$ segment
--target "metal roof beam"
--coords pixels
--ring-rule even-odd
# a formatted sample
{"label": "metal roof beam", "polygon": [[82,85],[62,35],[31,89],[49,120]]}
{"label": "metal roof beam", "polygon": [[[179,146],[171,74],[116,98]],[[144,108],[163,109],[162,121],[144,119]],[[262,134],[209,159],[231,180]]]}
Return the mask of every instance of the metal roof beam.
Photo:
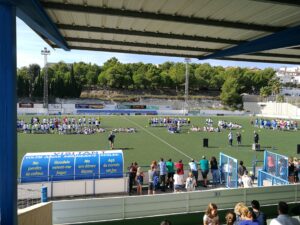
{"label": "metal roof beam", "polygon": [[[97,51],[111,52],[122,53],[139,54],[148,55],[161,56],[172,57],[191,58],[197,58],[197,57],[192,55],[186,54],[167,53],[153,52],[143,51],[125,50],[115,49],[105,48],[95,47],[97,48],[89,47],[85,47],[70,45],[70,49],[78,50]],[[265,60],[261,59],[246,59],[234,57],[224,57],[217,60],[225,60],[238,61],[253,62],[270,63],[289,64],[299,64],[300,62],[296,62],[276,60],[272,59],[268,60],[267,57]]]}
{"label": "metal roof beam", "polygon": [[286,64],[291,64],[295,65],[293,64],[299,65],[300,61],[298,62],[293,62],[284,60],[280,61],[282,60],[267,59],[267,58],[263,60],[264,59],[246,59],[234,57],[226,57],[222,58],[218,58],[217,60],[228,60],[235,61],[252,62],[269,63]]}
{"label": "metal roof beam", "polygon": [[212,42],[210,43],[228,44],[235,45],[240,44],[246,42],[244,41],[229,39],[217,38],[200,36],[186,35],[170,33],[153,32],[147,31],[130,30],[109,28],[84,26],[77,25],[63,24],[57,24],[58,28],[66,30],[79,31],[91,32],[104,33],[114,34],[125,35],[138,36],[145,37],[164,38],[169,39],[184,40],[191,41]]}
{"label": "metal roof beam", "polygon": [[259,56],[274,57],[285,58],[289,58],[294,59],[292,58],[299,59],[300,59],[300,52],[299,50],[299,55],[292,54],[288,54],[272,53],[265,53],[261,52],[248,54],[249,55]]}
{"label": "metal roof beam", "polygon": [[45,8],[55,10],[59,10],[73,12],[77,12],[89,14],[93,14],[122,17],[127,17],[137,19],[144,19],[160,21],[175,22],[198,25],[215,26],[215,27],[239,29],[259,31],[268,32],[275,32],[286,29],[286,27],[282,27],[258,24],[229,21],[223,20],[219,20],[204,18],[200,18],[175,15],[148,12],[127,10],[125,9],[118,9],[99,7],[84,5],[66,4],[54,2],[42,2],[42,4]]}
{"label": "metal roof beam", "polygon": [[251,0],[253,1],[260,2],[269,3],[275,5],[275,4],[284,5],[288,5],[293,6],[300,7],[300,1],[298,0]]}
{"label": "metal roof beam", "polygon": [[300,46],[296,46],[298,47],[292,47],[288,49],[300,49]]}
{"label": "metal roof beam", "polygon": [[50,40],[61,48],[65,50],[69,50],[68,46],[63,37],[53,22],[40,4],[41,3],[37,0],[23,1],[15,0],[13,1],[17,8],[17,16],[21,19],[38,34]]}
{"label": "metal roof beam", "polygon": [[73,42],[85,43],[102,44],[114,45],[123,46],[137,47],[150,48],[159,49],[178,50],[187,51],[206,52],[214,52],[217,50],[215,49],[203,48],[191,47],[183,46],[165,45],[157,44],[145,43],[127,42],[123,41],[105,40],[100,39],[80,38],[72,37],[68,37],[67,36],[66,41]]}
{"label": "metal roof beam", "polygon": [[[105,40],[99,39],[81,38],[71,37],[67,37],[65,41],[74,42],[84,43],[103,44],[111,45],[124,46],[136,47],[151,48],[157,49],[176,50],[189,51],[204,52],[208,52],[213,53],[211,52],[216,52],[218,49],[201,48],[193,47],[178,46],[170,45],[163,45],[159,44],[143,43],[129,42],[119,41]],[[299,50],[299,55],[291,54],[270,53],[265,53],[261,52],[248,54],[248,55],[259,56],[271,57],[288,58],[296,58],[296,59],[300,58],[300,52]]]}
{"label": "metal roof beam", "polygon": [[300,44],[300,26],[296,26],[267,36],[250,41],[246,43],[243,43],[237,46],[223,50],[217,52],[200,58],[203,59],[221,58],[235,55],[247,54],[268,50],[282,48],[284,48],[292,46],[296,46]]}
{"label": "metal roof beam", "polygon": [[164,56],[171,57],[191,58],[197,58],[197,56],[195,56],[187,54],[166,53],[154,52],[143,51],[125,50],[118,49],[102,48],[84,47],[78,46],[70,46],[71,49],[78,50],[98,51],[110,52],[123,53],[139,54],[148,55]]}

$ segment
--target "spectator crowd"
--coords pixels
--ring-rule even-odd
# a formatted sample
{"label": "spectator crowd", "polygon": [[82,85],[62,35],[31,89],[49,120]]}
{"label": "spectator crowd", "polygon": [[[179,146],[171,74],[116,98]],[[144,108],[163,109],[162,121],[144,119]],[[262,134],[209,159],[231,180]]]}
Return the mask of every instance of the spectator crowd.
{"label": "spectator crowd", "polygon": [[[226,212],[225,219],[225,224],[228,225],[267,225],[267,217],[265,213],[261,209],[259,201],[255,200],[251,200],[251,206],[247,206],[244,202],[240,202],[235,205],[234,210],[230,210]],[[289,205],[283,201],[279,201],[277,207],[277,212],[278,216],[270,220],[269,225],[300,225],[299,219],[294,218],[289,215]],[[221,221],[218,214],[218,206],[214,203],[209,203],[203,217],[203,225],[220,225]],[[169,220],[163,220],[159,225],[172,225],[172,222]]]}
{"label": "spectator crowd", "polygon": [[[212,156],[210,160],[206,159],[206,155],[201,158],[198,162],[192,159],[188,162],[188,174],[185,175],[184,165],[182,159],[174,163],[171,158],[166,161],[162,158],[157,162],[156,160],[152,161],[148,173],[148,194],[154,194],[159,190],[164,193],[167,189],[172,192],[194,191],[199,187],[207,188],[210,183],[212,187],[216,187],[220,184],[224,183],[228,177],[229,181],[232,174],[232,166],[229,164],[222,164],[220,169],[216,157]],[[133,194],[133,187],[136,183],[137,189],[137,194],[142,194],[142,186],[143,188],[145,174],[143,170],[143,167],[139,166],[137,162],[133,162],[128,168],[129,172],[129,195]],[[240,162],[238,170],[239,187],[252,187],[254,178],[250,172],[248,172],[242,160]],[[208,174],[211,173],[212,180],[208,181]],[[200,183],[199,176],[200,174],[202,178]]]}

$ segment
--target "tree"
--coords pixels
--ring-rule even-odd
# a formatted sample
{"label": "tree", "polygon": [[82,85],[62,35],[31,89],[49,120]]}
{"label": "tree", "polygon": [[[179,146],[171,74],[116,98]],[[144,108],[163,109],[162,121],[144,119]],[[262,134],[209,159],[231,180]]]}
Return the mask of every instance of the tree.
{"label": "tree", "polygon": [[215,67],[214,68],[214,72],[211,77],[209,82],[209,86],[211,89],[220,90],[221,90],[221,88],[224,82],[224,73],[225,69],[223,67],[219,66]]}
{"label": "tree", "polygon": [[40,74],[35,78],[33,92],[32,91],[32,96],[37,97],[43,97],[44,83],[44,78],[43,74]]}
{"label": "tree", "polygon": [[[185,78],[185,64],[181,63],[177,63],[173,65],[172,65],[169,70],[169,73],[176,90],[177,93],[179,88],[184,86]],[[172,88],[174,88],[173,86]]]}
{"label": "tree", "polygon": [[169,88],[170,89],[174,86],[173,81],[170,75],[169,75],[168,71],[164,70],[165,71],[161,71],[160,75],[161,83],[161,87],[165,88]]}
{"label": "tree", "polygon": [[234,108],[241,108],[242,98],[239,92],[239,88],[240,89],[238,81],[234,77],[230,77],[228,78],[227,78],[223,85],[221,90],[222,90],[220,97],[221,100],[223,104],[227,105]]}
{"label": "tree", "polygon": [[93,71],[89,70],[86,75],[87,85],[90,86],[97,84],[98,76],[99,75],[95,72],[97,71]]}
{"label": "tree", "polygon": [[270,86],[272,90],[272,94],[277,96],[280,92],[281,88],[281,84],[278,78],[277,78],[270,80],[268,84],[268,86]]}
{"label": "tree", "polygon": [[138,69],[133,72],[132,81],[133,79],[133,84],[136,89],[144,89],[147,85],[147,81],[145,77],[145,74],[147,70],[147,66],[144,64],[140,63],[140,65]]}
{"label": "tree", "polygon": [[257,70],[252,80],[253,82],[253,86],[257,88],[257,90],[259,90],[263,87],[268,86],[269,81],[275,76],[275,71],[271,68],[267,68],[263,70]]}
{"label": "tree", "polygon": [[157,89],[160,85],[161,79],[160,75],[160,71],[156,66],[152,65],[151,64],[148,68],[148,69],[145,74],[146,80],[147,78],[147,83],[148,83],[150,88],[153,89]]}
{"label": "tree", "polygon": [[265,98],[271,95],[272,94],[272,90],[271,87],[267,86],[263,87],[260,89],[260,96],[264,98]]}
{"label": "tree", "polygon": [[34,90],[34,84],[35,86],[34,82],[35,82],[37,77],[39,76],[40,72],[40,66],[37,64],[30,64],[28,69],[29,79],[29,97],[32,97]]}
{"label": "tree", "polygon": [[123,88],[129,89],[128,88],[133,86],[133,78],[132,80],[133,72],[133,64],[123,64],[124,69],[123,67],[124,72],[123,77],[123,85],[122,83]]}
{"label": "tree", "polygon": [[208,89],[209,87],[209,82],[211,77],[214,72],[213,68],[207,63],[203,64],[199,64],[195,70],[194,72],[196,84],[196,87],[199,89]]}
{"label": "tree", "polygon": [[30,81],[29,72],[27,67],[23,67],[17,70],[17,93],[18,97],[28,97],[31,89],[30,85]]}
{"label": "tree", "polygon": [[106,70],[116,65],[116,64],[120,64],[120,63],[116,57],[112,57],[112,58],[108,60],[103,64],[102,69],[103,70],[105,71]]}

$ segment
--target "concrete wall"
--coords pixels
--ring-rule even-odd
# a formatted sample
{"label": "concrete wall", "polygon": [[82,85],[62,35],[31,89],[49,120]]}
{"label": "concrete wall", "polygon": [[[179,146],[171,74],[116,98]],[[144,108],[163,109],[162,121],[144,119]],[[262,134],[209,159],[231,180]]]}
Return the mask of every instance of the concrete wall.
{"label": "concrete wall", "polygon": [[233,208],[237,202],[243,202],[249,205],[253,199],[258,199],[261,205],[277,204],[278,201],[295,202],[300,202],[300,184],[295,185],[277,186],[268,187],[246,188],[200,191],[179,193],[160,194],[149,196],[131,196],[91,199],[67,200],[53,202],[53,224],[72,223],[86,223],[92,221],[96,221],[125,220],[129,219],[178,214],[187,214],[205,211],[209,203],[213,202],[217,205],[219,209],[224,209]]}
{"label": "concrete wall", "polygon": [[300,118],[300,110],[298,107],[288,103],[284,103],[268,102],[264,108],[262,110],[261,114],[263,115],[267,115],[275,117],[286,118]]}
{"label": "concrete wall", "polygon": [[[40,198],[41,194],[40,191],[42,186],[47,186],[47,193],[49,198],[53,197],[76,196],[90,195],[97,194],[116,193],[127,192],[128,186],[127,176],[123,178],[104,179],[90,180],[86,180],[64,181],[46,182],[36,183],[26,183],[18,185],[18,189],[29,190],[37,190],[30,193],[30,198]],[[29,197],[25,194],[20,196],[19,194],[18,199],[25,199]]]}
{"label": "concrete wall", "polygon": [[296,119],[300,119],[300,109],[296,106],[289,103],[266,102],[244,102],[244,109],[260,116],[266,117]]}
{"label": "concrete wall", "polygon": [[50,202],[46,203],[42,203],[31,206],[24,209],[22,209],[18,210],[18,225],[52,225],[52,204],[53,203]]}
{"label": "concrete wall", "polygon": [[244,109],[244,110],[253,114],[261,114],[262,112],[262,108],[261,104],[258,104],[258,102],[245,102],[243,103]]}

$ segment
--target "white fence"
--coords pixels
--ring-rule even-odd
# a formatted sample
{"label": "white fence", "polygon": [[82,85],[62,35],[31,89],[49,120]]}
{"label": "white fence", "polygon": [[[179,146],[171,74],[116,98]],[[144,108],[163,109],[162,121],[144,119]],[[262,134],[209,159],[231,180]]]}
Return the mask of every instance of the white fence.
{"label": "white fence", "polygon": [[194,213],[206,210],[207,206],[210,202],[214,202],[221,209],[233,208],[237,202],[245,202],[248,206],[253,199],[259,200],[261,205],[276,204],[280,201],[292,202],[296,202],[300,201],[300,184],[296,185],[278,186],[269,187],[247,188],[200,191],[180,193],[164,194],[149,196],[119,197],[92,199],[53,201],[53,224],[84,223],[95,221],[120,220],[144,217],[160,216],[174,214]]}
{"label": "white fence", "polygon": [[[48,191],[48,197],[51,198],[59,197],[76,196],[90,195],[97,194],[116,193],[127,192],[128,188],[128,184],[127,177],[122,178],[105,179],[87,180],[65,181],[46,182],[36,183],[26,183],[18,185],[18,190],[40,190],[42,186],[46,186]],[[35,199],[40,199],[41,195],[40,191],[36,191],[31,193],[30,198]],[[25,194],[17,196],[19,200],[26,199],[29,197]]]}

